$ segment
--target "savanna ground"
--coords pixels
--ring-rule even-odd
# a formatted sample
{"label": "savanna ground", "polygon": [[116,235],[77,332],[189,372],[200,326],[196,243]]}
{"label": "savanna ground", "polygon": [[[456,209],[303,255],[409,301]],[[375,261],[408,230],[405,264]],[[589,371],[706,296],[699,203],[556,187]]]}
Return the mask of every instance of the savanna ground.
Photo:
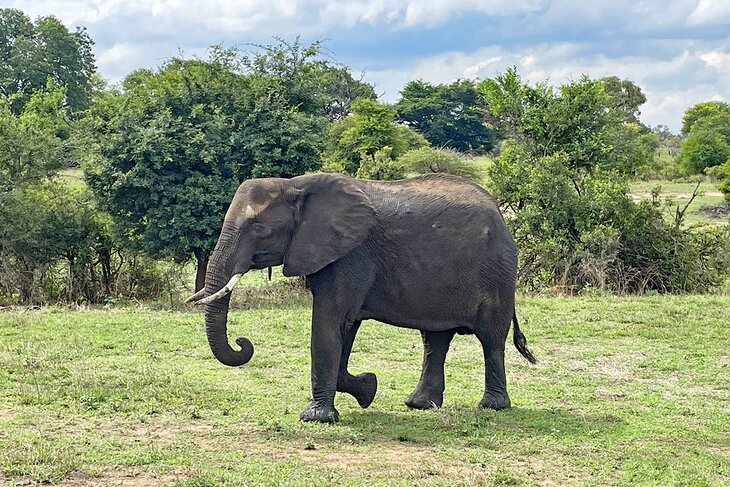
{"label": "savanna ground", "polygon": [[250,337],[257,350],[251,363],[233,370],[218,363],[208,350],[199,309],[167,310],[147,308],[6,310],[0,314],[0,485],[56,484],[66,486],[231,485],[728,485],[730,475],[730,296],[572,297],[520,297],[518,304],[524,331],[540,362],[532,367],[509,344],[506,369],[514,408],[500,412],[475,410],[483,390],[483,357],[475,337],[456,336],[447,361],[447,389],[442,410],[409,411],[402,402],[418,381],[422,346],[417,332],[366,321],[356,341],[351,364],[353,373],[376,372],[379,380],[379,393],[370,409],[361,410],[351,396],[337,394],[341,422],[336,425],[304,424],[297,419],[309,399],[309,299],[282,282],[237,291],[238,309],[232,312],[230,334]]}

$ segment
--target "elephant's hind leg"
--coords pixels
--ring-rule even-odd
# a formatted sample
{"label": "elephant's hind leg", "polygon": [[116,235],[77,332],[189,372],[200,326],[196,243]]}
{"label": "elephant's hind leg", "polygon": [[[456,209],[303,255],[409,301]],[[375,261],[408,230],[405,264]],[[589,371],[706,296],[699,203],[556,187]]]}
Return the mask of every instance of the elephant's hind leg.
{"label": "elephant's hind leg", "polygon": [[456,330],[448,330],[439,332],[421,331],[424,348],[423,363],[421,375],[418,385],[404,402],[408,407],[416,409],[429,409],[442,406],[444,389],[445,389],[444,368],[445,359],[452,339]]}
{"label": "elephant's hind leg", "polygon": [[513,299],[507,302],[496,305],[485,306],[481,309],[476,334],[482,345],[485,362],[485,390],[483,398],[479,403],[479,407],[499,410],[509,408],[511,404],[507,389],[504,361],[505,349],[505,342],[509,331],[513,310]]}
{"label": "elephant's hind leg", "polygon": [[377,389],[377,379],[374,373],[364,373],[355,376],[349,373],[348,368],[349,359],[355,338],[362,321],[356,321],[348,326],[343,334],[342,353],[339,367],[337,383],[337,391],[352,394],[362,408],[367,408],[372,402],[375,396]]}

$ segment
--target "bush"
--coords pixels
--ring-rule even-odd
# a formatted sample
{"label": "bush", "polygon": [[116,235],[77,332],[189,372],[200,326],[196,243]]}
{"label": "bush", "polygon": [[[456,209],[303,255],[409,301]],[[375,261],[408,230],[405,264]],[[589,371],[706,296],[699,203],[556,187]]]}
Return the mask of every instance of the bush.
{"label": "bush", "polygon": [[504,207],[520,253],[518,278],[521,286],[534,291],[553,286],[570,293],[591,287],[619,293],[631,293],[652,290],[663,292],[703,292],[721,285],[730,270],[730,230],[724,227],[701,227],[683,228],[680,213],[674,222],[665,221],[659,197],[636,204],[628,195],[628,179],[653,166],[657,137],[635,122],[626,123],[626,114],[617,109],[601,84],[587,78],[554,89],[543,83],[533,87],[522,83],[514,71],[482,84],[496,122],[513,139],[504,143],[502,152],[488,169],[491,192]]}
{"label": "bush", "polygon": [[730,157],[730,147],[722,135],[712,131],[706,130],[693,130],[682,146],[680,153],[680,163],[686,172],[690,174],[695,174],[702,173],[706,168],[721,165]]}
{"label": "bush", "polygon": [[730,202],[730,158],[724,164],[710,168],[707,168],[705,172],[708,176],[713,177],[719,180],[718,189],[724,194],[726,201]]}
{"label": "bush", "polygon": [[457,152],[453,150],[443,149],[439,149],[431,147],[424,147],[411,150],[401,156],[398,161],[405,166],[408,171],[420,174],[433,173],[446,173],[459,176],[476,181],[479,179],[479,172],[477,167]]}
{"label": "bush", "polygon": [[[332,123],[328,129],[327,146],[323,159],[328,170],[334,166],[338,169],[341,165],[347,174],[356,175],[360,164],[365,156],[372,158],[377,151],[389,147],[391,159],[396,159],[408,150],[428,145],[426,139],[412,128],[395,123],[395,111],[393,107],[381,104],[374,100],[366,99],[359,99],[352,104],[352,115]],[[339,169],[331,172],[340,172]]]}
{"label": "bush", "polygon": [[395,180],[404,178],[406,173],[404,164],[392,158],[392,148],[386,145],[384,148],[377,151],[372,156],[364,153],[361,157],[361,161],[355,177],[362,179],[383,180]]}
{"label": "bush", "polygon": [[98,210],[95,203],[86,187],[48,180],[0,194],[0,272],[0,298],[4,303],[43,304],[58,302],[77,303],[100,303],[117,296],[142,299],[157,298],[176,287],[180,266],[164,261],[155,261],[142,254],[123,249],[119,239],[114,236],[110,216]]}

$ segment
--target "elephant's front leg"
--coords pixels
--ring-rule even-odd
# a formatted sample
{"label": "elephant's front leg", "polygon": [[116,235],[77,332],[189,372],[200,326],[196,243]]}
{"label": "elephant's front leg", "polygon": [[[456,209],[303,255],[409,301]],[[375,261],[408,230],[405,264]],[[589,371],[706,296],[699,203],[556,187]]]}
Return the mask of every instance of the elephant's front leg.
{"label": "elephant's front leg", "polygon": [[343,345],[339,368],[337,383],[337,391],[348,393],[355,397],[361,407],[366,409],[372,402],[377,390],[377,379],[374,373],[365,373],[355,376],[349,373],[348,368],[349,359],[355,338],[361,324],[359,320],[352,323],[345,323],[343,334]]}
{"label": "elephant's front leg", "polygon": [[327,303],[321,303],[315,298],[313,307],[311,345],[311,367],[312,403],[306,410],[301,413],[300,418],[305,421],[334,422],[339,421],[339,414],[334,406],[334,399],[336,390],[339,366],[342,352],[342,329],[341,325],[345,318],[338,313]]}

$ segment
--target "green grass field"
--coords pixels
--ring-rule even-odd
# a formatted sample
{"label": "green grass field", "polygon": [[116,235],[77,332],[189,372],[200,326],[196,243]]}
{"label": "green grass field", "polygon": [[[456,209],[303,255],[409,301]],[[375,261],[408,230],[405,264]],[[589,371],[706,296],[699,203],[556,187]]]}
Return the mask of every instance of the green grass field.
{"label": "green grass field", "polygon": [[[690,199],[697,184],[696,182],[645,181],[638,181],[631,184],[631,194],[636,200],[651,199],[651,194],[654,188],[661,187],[661,198],[670,200],[671,204],[667,211],[667,217],[674,219],[676,206],[682,210]],[[725,201],[724,197],[717,187],[716,183],[702,182],[699,188],[700,193],[692,202],[686,211],[684,220],[686,224],[699,223],[699,222],[719,224],[727,224],[727,219],[711,218],[699,211],[703,205],[712,206],[722,205]]]}
{"label": "green grass field", "polygon": [[65,486],[250,485],[729,485],[730,473],[730,296],[519,298],[523,330],[540,362],[532,367],[509,345],[507,371],[514,408],[500,412],[475,410],[483,388],[483,358],[475,337],[457,336],[447,360],[447,387],[443,410],[409,411],[402,402],[418,380],[422,355],[419,333],[367,321],[355,343],[351,371],[377,373],[380,387],[372,407],[360,410],[353,397],[337,394],[341,421],[338,425],[303,424],[297,417],[309,399],[309,305],[306,297],[289,290],[250,300],[231,315],[231,336],[248,336],[257,348],[252,362],[236,370],[217,363],[207,348],[199,309],[168,311],[147,308],[6,310],[0,313],[0,485],[30,485],[44,481]]}

